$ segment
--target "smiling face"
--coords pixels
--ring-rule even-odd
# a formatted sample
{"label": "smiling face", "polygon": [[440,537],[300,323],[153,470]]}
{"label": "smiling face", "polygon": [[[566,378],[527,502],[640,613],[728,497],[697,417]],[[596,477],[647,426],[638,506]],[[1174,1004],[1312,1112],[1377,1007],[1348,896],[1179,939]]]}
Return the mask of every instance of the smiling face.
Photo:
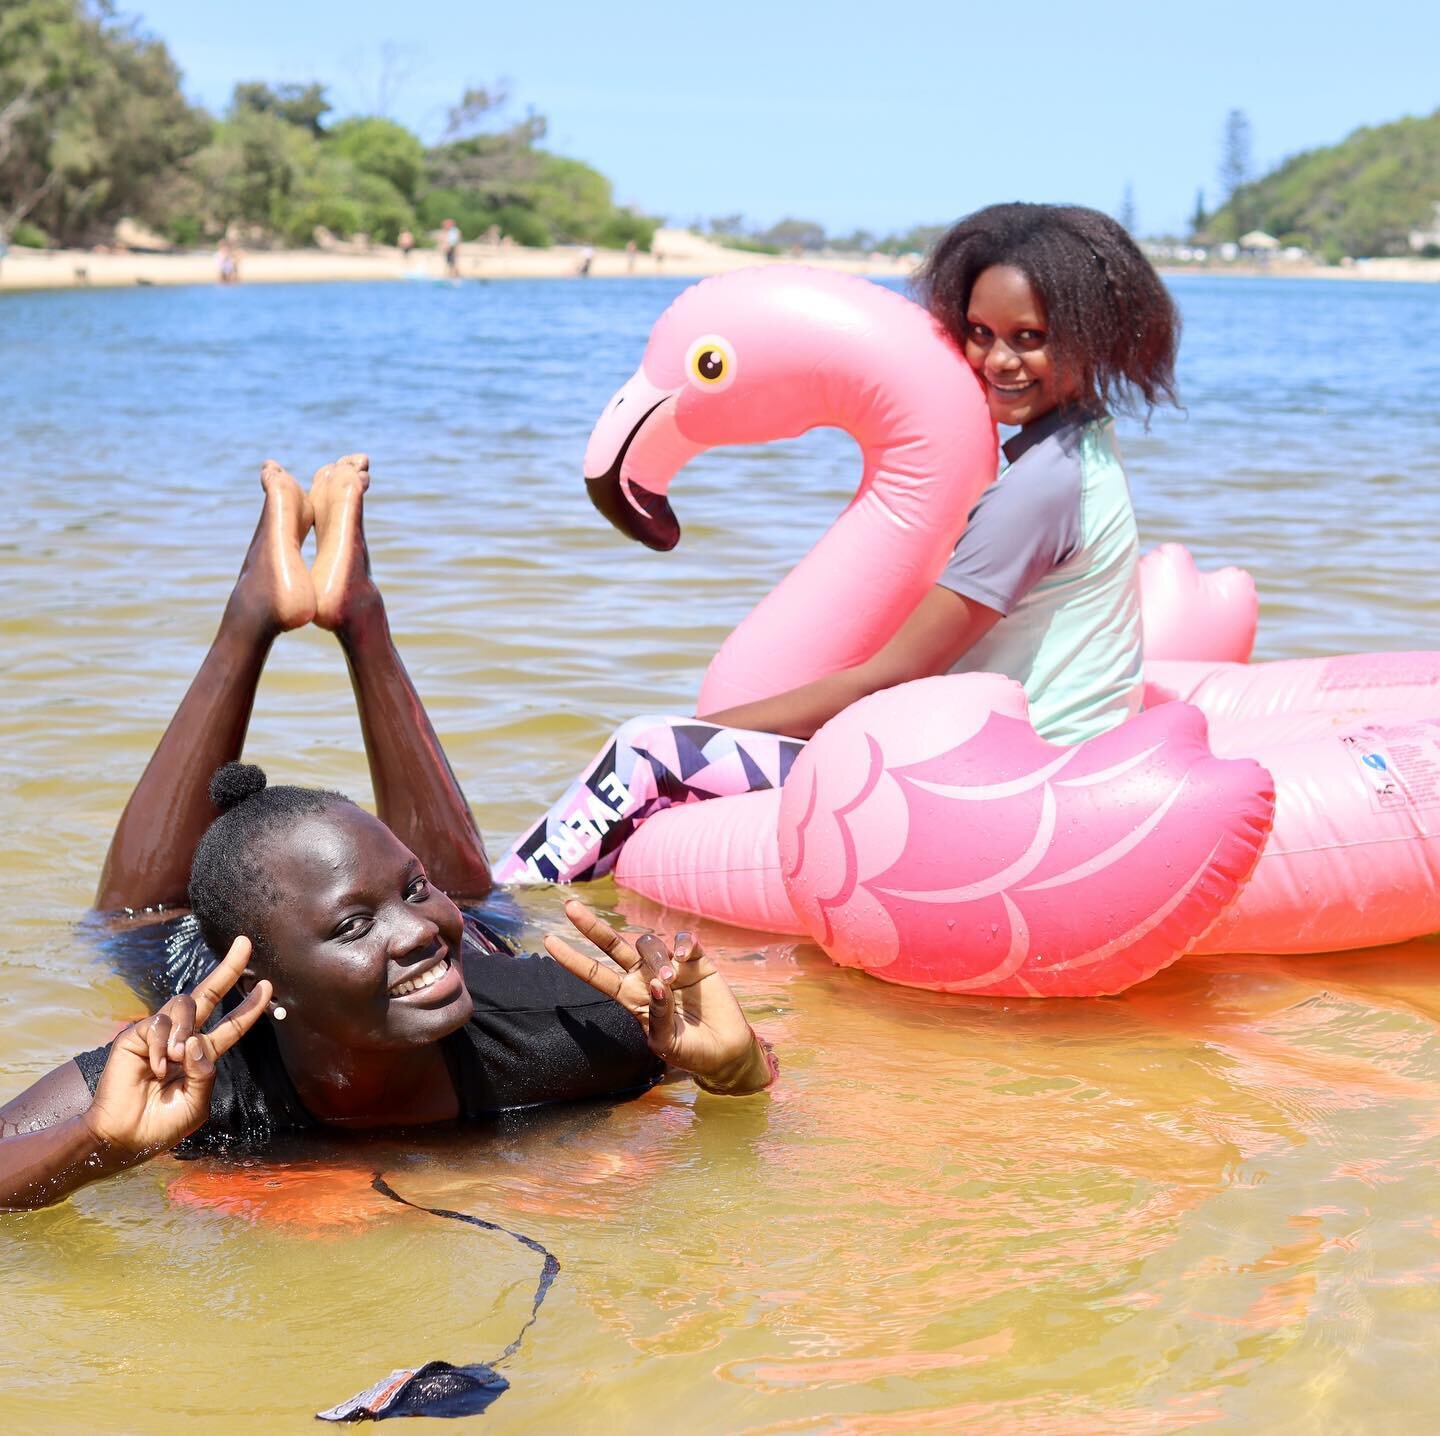
{"label": "smiling face", "polygon": [[276,1002],[287,1007],[287,1017],[337,1044],[357,1050],[397,1050],[434,1043],[463,1025],[473,1006],[460,969],[463,917],[447,896],[430,885],[418,860],[382,822],[355,806],[338,804],[296,821],[269,841],[264,864],[280,895],[264,923],[271,956],[254,964],[257,972],[275,982]]}
{"label": "smiling face", "polygon": [[982,271],[974,281],[966,313],[964,345],[966,359],[981,378],[991,416],[1000,424],[1017,426],[1030,423],[1078,396],[1080,385],[1077,377],[1065,374],[1057,365],[1048,332],[1044,305],[1024,273],[1008,265],[994,265]]}

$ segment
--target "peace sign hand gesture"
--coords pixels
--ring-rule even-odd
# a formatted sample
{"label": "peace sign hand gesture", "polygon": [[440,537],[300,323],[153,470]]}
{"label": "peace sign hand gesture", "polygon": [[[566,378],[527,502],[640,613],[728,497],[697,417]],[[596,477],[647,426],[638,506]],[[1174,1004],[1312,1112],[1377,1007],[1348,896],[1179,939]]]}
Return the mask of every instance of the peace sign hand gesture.
{"label": "peace sign hand gesture", "polygon": [[251,941],[239,936],[220,963],[190,993],[173,997],[157,1013],[130,1026],[115,1039],[84,1121],[97,1141],[135,1160],[169,1148],[200,1127],[209,1114],[217,1060],[255,1025],[271,998],[271,983],[261,979],[247,998],[209,1033],[200,1030],[245,970],[251,955]]}
{"label": "peace sign hand gesture", "polygon": [[704,1090],[724,1095],[748,1095],[770,1086],[778,1070],[772,1055],[752,1030],[726,980],[688,934],[677,934],[673,954],[661,938],[647,934],[633,944],[583,904],[573,900],[565,904],[565,914],[576,930],[619,965],[621,973],[586,955],[558,936],[546,936],[545,948],[567,970],[630,1011],[645,1029],[651,1050],[673,1066],[689,1071]]}

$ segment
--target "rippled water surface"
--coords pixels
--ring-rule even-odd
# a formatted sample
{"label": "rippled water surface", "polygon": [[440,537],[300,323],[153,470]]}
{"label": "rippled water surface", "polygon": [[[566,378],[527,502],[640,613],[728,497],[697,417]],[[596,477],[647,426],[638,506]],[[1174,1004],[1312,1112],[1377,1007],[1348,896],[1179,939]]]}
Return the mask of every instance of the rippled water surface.
{"label": "rippled water surface", "polygon": [[[492,1358],[525,1319],[538,1258],[505,1239],[388,1204],[368,1184],[379,1169],[404,1196],[524,1230],[558,1254],[563,1270],[485,1429],[807,1432],[1420,1431],[1440,1425],[1433,1356],[1440,1311],[1440,944],[1330,957],[1185,961],[1120,999],[1030,1005],[913,993],[834,968],[812,947],[720,929],[707,935],[785,1069],[773,1101],[725,1105],[673,1085],[613,1111],[582,1109],[495,1136],[316,1146],[250,1174],[164,1158],[43,1214],[1,1217],[0,1427],[43,1432],[310,1430],[310,1414],[406,1363]],[[721,637],[830,521],[858,477],[854,446],[841,434],[702,456],[674,486],[687,537],[670,557],[623,544],[587,507],[577,473],[588,429],[679,282],[643,280],[0,295],[6,514],[0,533],[0,1090],[7,1095],[138,1009],[78,932],[113,820],[206,645],[258,511],[257,463],[272,454],[302,473],[357,447],[373,454],[370,541],[398,639],[494,849],[515,832],[624,716],[687,705]],[[1259,657],[1440,646],[1440,287],[1189,279],[1174,285],[1186,318],[1181,381],[1188,411],[1124,436],[1143,535],[1254,570],[1264,599]],[[278,776],[369,793],[348,684],[333,640],[308,630],[278,644],[262,687],[249,752]],[[591,898],[642,923],[659,917],[605,883]],[[537,926],[559,911],[553,894],[522,899]]]}

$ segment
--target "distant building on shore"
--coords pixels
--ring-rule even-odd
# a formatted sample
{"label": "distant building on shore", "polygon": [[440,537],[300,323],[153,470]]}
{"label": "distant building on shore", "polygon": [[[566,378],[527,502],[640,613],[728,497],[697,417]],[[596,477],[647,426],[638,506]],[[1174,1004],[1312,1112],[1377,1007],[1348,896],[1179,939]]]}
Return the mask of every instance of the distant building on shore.
{"label": "distant building on shore", "polygon": [[1429,251],[1440,250],[1440,201],[1433,203],[1430,228],[1411,231],[1409,235],[1409,245],[1412,252],[1418,253]]}

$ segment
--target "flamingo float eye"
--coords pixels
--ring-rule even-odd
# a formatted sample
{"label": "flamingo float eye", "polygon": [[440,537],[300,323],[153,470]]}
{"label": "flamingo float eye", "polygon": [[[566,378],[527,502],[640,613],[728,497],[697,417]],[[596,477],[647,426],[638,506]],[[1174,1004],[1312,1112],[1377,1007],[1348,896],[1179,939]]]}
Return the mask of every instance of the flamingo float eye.
{"label": "flamingo float eye", "polygon": [[732,348],[721,336],[705,335],[693,342],[687,354],[687,377],[705,389],[719,389],[728,386],[735,376],[736,362]]}

